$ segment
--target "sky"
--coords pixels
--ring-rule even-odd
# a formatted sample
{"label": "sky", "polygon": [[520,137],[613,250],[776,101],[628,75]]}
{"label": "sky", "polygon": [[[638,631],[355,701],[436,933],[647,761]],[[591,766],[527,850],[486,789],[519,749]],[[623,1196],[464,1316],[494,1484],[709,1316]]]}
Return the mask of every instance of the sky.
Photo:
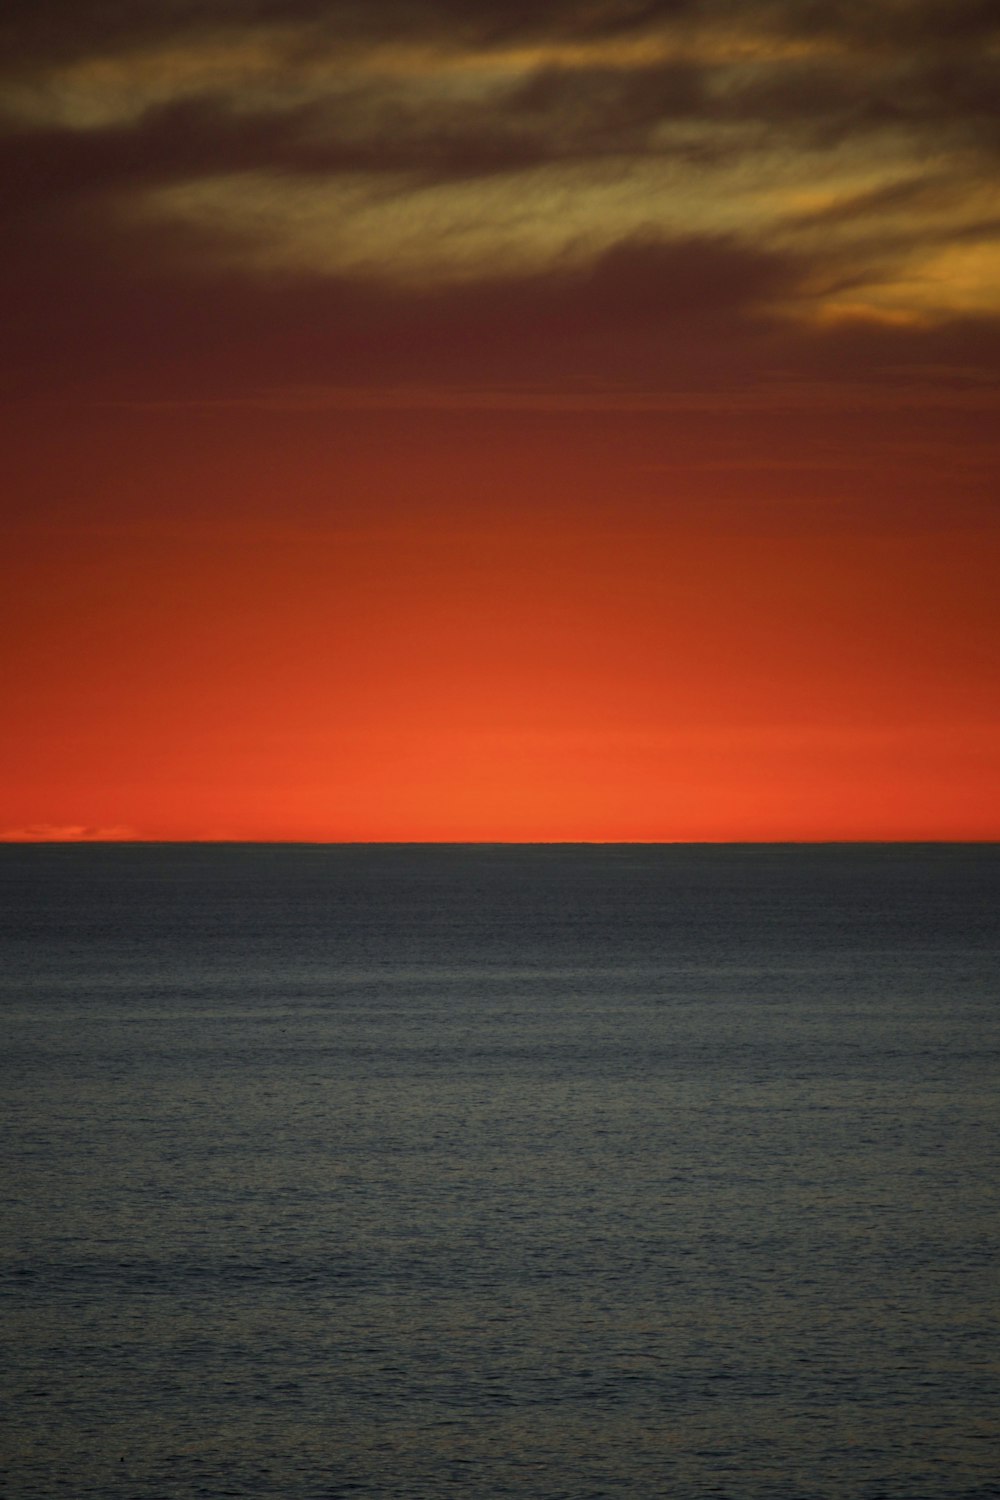
{"label": "sky", "polygon": [[89,0],[7,0],[0,15],[0,614],[0,839],[311,840],[786,840],[1000,839],[1000,548],[1000,9],[990,0]]}

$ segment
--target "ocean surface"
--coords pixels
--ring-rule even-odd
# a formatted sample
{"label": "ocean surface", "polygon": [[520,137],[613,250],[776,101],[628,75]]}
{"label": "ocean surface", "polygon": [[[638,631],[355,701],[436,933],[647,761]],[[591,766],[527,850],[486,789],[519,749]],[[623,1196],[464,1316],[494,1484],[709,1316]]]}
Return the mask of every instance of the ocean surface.
{"label": "ocean surface", "polygon": [[0,1490],[7,1500],[374,1497],[679,1500],[979,1500],[999,1496],[1000,846],[59,846],[0,848],[3,1426]]}

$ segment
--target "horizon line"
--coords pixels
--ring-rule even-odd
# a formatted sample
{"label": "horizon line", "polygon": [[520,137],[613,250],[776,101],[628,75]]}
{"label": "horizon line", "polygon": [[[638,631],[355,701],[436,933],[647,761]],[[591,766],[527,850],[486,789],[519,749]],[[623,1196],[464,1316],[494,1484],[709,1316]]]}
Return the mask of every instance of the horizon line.
{"label": "horizon line", "polygon": [[0,836],[0,847],[207,847],[411,848],[470,848],[683,847],[755,847],[1000,845],[1000,835],[979,837],[945,837],[941,836],[870,838],[802,838],[606,839],[345,839],[200,837],[186,838],[123,837],[113,838],[13,838]]}

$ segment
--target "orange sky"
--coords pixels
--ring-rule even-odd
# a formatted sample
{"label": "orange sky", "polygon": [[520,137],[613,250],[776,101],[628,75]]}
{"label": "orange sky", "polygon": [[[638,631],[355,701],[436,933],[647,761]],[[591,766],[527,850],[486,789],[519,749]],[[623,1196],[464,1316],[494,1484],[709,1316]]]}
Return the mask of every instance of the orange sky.
{"label": "orange sky", "polygon": [[149,6],[142,28],[97,4],[87,29],[68,5],[43,32],[27,6],[5,26],[17,43],[0,114],[0,181],[8,208],[4,372],[0,836],[362,840],[985,839],[998,838],[998,254],[990,202],[1000,119],[979,71],[1000,36],[981,6],[887,5],[882,31],[838,7],[817,8],[805,33],[792,6],[725,6],[483,7],[339,8],[297,2],[237,24],[233,8]]}

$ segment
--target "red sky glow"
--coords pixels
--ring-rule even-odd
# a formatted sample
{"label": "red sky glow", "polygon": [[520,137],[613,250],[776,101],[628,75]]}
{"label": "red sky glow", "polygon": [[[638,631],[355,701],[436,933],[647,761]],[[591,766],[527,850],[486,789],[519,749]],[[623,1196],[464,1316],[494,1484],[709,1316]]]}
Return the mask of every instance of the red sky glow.
{"label": "red sky glow", "polygon": [[1000,271],[998,178],[1000,22],[994,8],[961,0],[891,0],[880,6],[691,0],[684,4],[354,3],[15,3],[0,22],[2,504],[0,839],[581,840],[997,839],[1000,835],[998,674]]}

